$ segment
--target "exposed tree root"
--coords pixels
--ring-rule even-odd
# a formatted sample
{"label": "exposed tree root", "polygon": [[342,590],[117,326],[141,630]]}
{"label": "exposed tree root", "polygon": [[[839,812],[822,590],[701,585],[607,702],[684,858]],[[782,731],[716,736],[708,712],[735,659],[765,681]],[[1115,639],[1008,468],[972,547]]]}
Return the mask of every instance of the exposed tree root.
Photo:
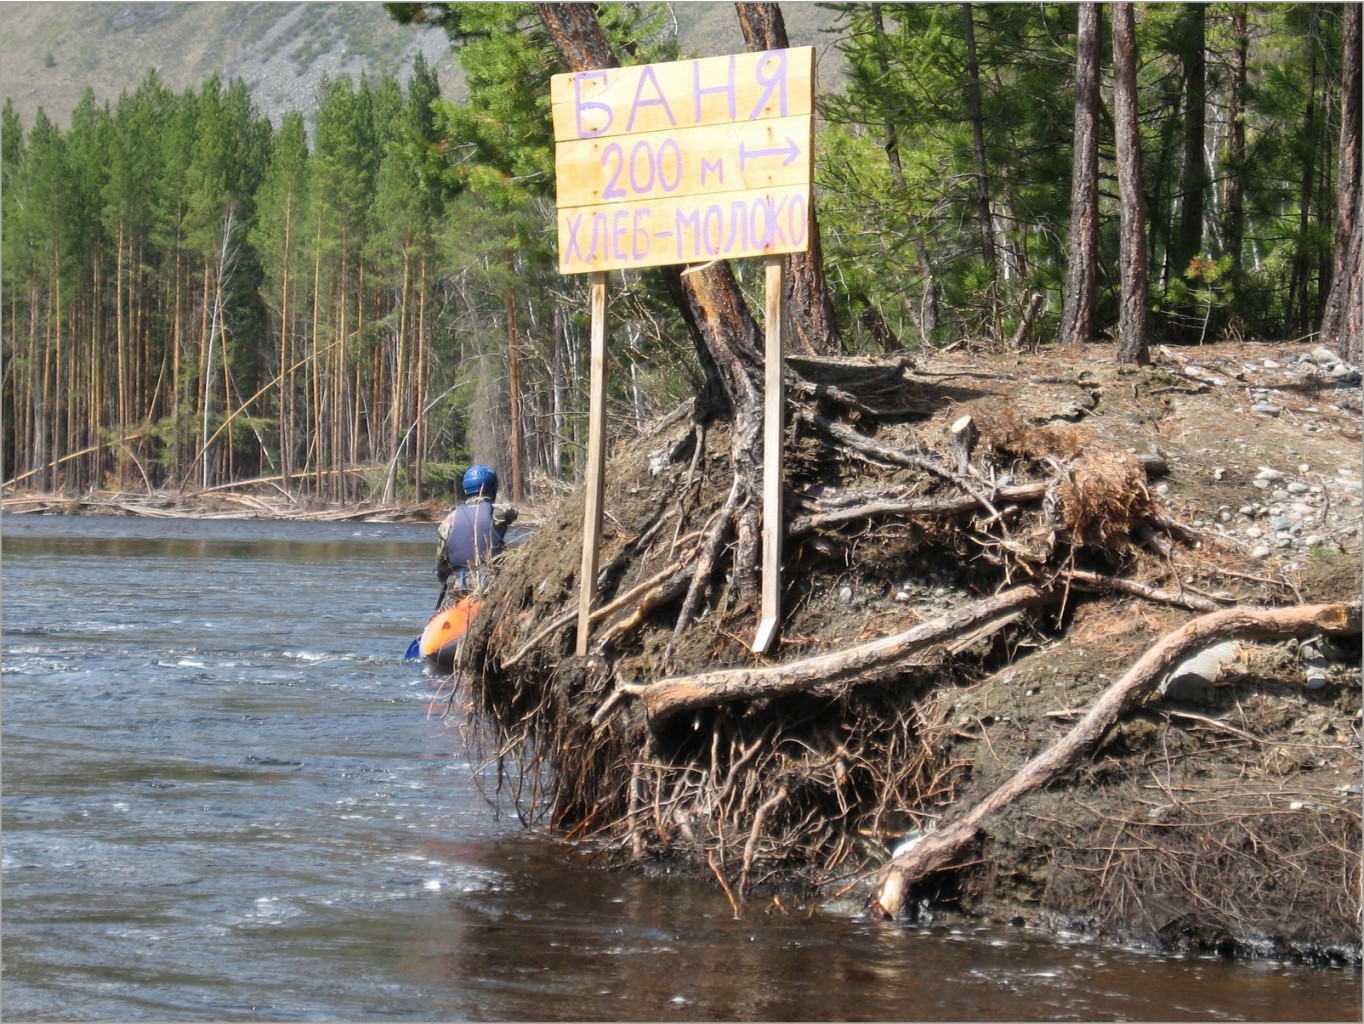
{"label": "exposed tree root", "polygon": [[[794,385],[787,443],[784,623],[771,660],[751,653],[754,496],[744,478],[757,455],[726,422],[677,423],[619,457],[607,479],[609,522],[588,659],[572,658],[580,507],[569,501],[501,575],[489,600],[498,612],[476,620],[468,636],[462,703],[483,725],[493,764],[514,772],[527,819],[543,818],[616,864],[665,861],[715,875],[738,911],[755,893],[776,886],[826,894],[853,877],[871,878],[904,840],[956,819],[893,861],[875,905],[894,914],[914,881],[962,863],[983,818],[1013,814],[995,801],[1037,791],[1068,769],[1090,777],[1132,771],[1131,764],[1095,755],[1107,736],[1141,726],[1141,702],[1174,659],[1220,635],[1294,636],[1358,628],[1356,612],[1323,627],[1324,608],[1242,608],[1293,600],[1292,583],[1168,517],[1146,487],[1147,467],[1133,452],[1100,444],[1077,428],[972,408],[969,430],[955,414],[929,440],[881,410],[915,408],[904,365],[866,368],[870,391],[853,365],[839,363],[819,385]],[[1070,739],[1039,756],[1034,738],[1009,748],[1002,730],[1025,728],[1012,709],[965,712],[977,692],[1011,704],[1018,696],[1005,681],[1070,643],[1072,622],[1097,614],[1099,642],[1138,654],[1173,607],[1208,614],[1151,651],[1077,723]],[[1099,859],[1095,886],[1074,897],[1108,907],[1107,926],[1118,929],[1142,871],[1165,872],[1164,851],[1141,864],[1125,862],[1124,888],[1112,890]],[[1164,717],[1180,743],[1249,744],[1252,727]],[[1070,857],[1085,880],[1098,854],[1047,833],[1051,857]],[[1048,677],[1045,686],[1093,685],[1098,664],[1081,656],[1076,674]],[[1084,704],[1058,690],[1064,706],[1042,706],[1040,722],[1056,722]],[[957,803],[966,788],[1001,792],[962,816]],[[990,870],[980,866],[934,876],[938,890]],[[1034,755],[1039,760],[1017,783],[999,785]],[[1104,809],[1119,837],[1138,829]],[[1008,761],[987,779],[981,765]]]}
{"label": "exposed tree root", "polygon": [[1063,739],[1026,764],[1015,776],[979,802],[958,820],[922,840],[911,849],[892,860],[868,909],[876,917],[895,917],[900,911],[908,888],[931,873],[945,869],[975,840],[983,821],[993,813],[1047,784],[1071,768],[1091,749],[1118,718],[1148,696],[1174,664],[1187,655],[1220,640],[1246,638],[1283,639],[1319,633],[1330,636],[1355,636],[1360,634],[1360,605],[1315,605],[1282,609],[1227,608],[1193,620],[1152,647],[1119,681],[1112,685]]}
{"label": "exposed tree root", "polygon": [[1017,611],[1059,599],[1059,594],[1022,585],[888,637],[800,661],[749,669],[730,669],[666,679],[633,689],[646,707],[652,728],[658,729],[676,714],[738,702],[784,696],[807,690],[874,684],[903,673],[912,657],[935,645],[945,643],[963,634],[976,631],[993,620],[1011,620]]}

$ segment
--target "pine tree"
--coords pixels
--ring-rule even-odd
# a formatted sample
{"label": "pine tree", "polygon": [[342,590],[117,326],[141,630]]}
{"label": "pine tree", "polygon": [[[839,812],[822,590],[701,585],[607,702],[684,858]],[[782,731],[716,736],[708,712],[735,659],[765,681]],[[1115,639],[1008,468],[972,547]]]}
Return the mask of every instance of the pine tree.
{"label": "pine tree", "polygon": [[1068,275],[1059,338],[1062,345],[1089,342],[1094,335],[1099,234],[1099,162],[1101,31],[1100,4],[1083,2],[1080,6],[1075,69],[1076,89]]}
{"label": "pine tree", "polygon": [[305,285],[301,282],[305,248],[305,218],[309,200],[309,159],[304,121],[300,113],[287,114],[272,141],[270,158],[255,200],[258,216],[249,236],[263,263],[266,300],[276,318],[277,368],[275,398],[276,448],[282,488],[287,495],[292,492],[298,447],[295,375],[299,339],[300,301]]}
{"label": "pine tree", "polygon": [[1121,302],[1118,342],[1118,360],[1120,364],[1146,365],[1149,361],[1147,330],[1147,258],[1141,148],[1136,85],[1137,62],[1134,5],[1130,3],[1114,3],[1111,9],[1114,63],[1114,113],[1121,216],[1120,276],[1121,282]]}

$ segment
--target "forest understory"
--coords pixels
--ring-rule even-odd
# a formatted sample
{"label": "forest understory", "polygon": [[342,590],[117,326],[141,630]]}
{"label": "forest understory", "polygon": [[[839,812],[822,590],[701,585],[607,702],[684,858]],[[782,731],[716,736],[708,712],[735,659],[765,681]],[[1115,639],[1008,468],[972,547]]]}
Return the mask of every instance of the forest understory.
{"label": "forest understory", "polygon": [[1358,963],[1361,901],[1360,394],[1358,373],[1311,346],[1249,343],[1157,350],[1153,367],[1128,372],[1089,352],[1005,355],[967,351],[893,360],[791,359],[788,378],[783,624],[768,657],[750,653],[759,611],[731,562],[740,515],[725,424],[693,424],[688,407],[617,447],[607,473],[603,549],[587,659],[574,657],[583,495],[550,509],[531,541],[510,554],[466,642],[448,713],[521,814],[609,864],[710,875],[741,914],[840,904],[874,915],[921,920],[952,914],[1164,948]]}

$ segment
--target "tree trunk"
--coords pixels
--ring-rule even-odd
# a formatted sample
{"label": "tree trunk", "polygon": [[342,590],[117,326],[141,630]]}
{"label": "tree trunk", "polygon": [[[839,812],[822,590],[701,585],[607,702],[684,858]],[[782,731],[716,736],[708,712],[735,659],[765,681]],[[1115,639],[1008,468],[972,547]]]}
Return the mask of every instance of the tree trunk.
{"label": "tree trunk", "polygon": [[1146,365],[1150,362],[1147,336],[1147,259],[1139,126],[1136,91],[1136,54],[1134,34],[1134,9],[1132,3],[1117,3],[1112,6],[1116,151],[1120,201],[1120,267],[1121,287],[1118,359],[1120,364]]}
{"label": "tree trunk", "polygon": [[423,252],[420,265],[419,292],[417,318],[417,348],[413,371],[413,405],[416,421],[414,468],[414,500],[419,503],[424,500],[424,475],[427,440],[426,387],[428,372],[426,313],[427,291],[427,270],[428,254]]}
{"label": "tree trunk", "polygon": [[1099,3],[1082,3],[1079,7],[1076,66],[1075,134],[1071,199],[1070,252],[1065,302],[1059,338],[1061,345],[1082,344],[1091,341],[1094,333],[1098,242],[1098,138],[1101,32],[1100,7]]}
{"label": "tree trunk", "polygon": [[975,199],[979,224],[982,260],[991,281],[988,314],[990,337],[998,339],[1001,332],[993,217],[991,207],[979,70],[974,30],[973,5],[967,2],[961,6],[967,53],[967,76],[966,87],[973,142],[972,148],[976,190]]}
{"label": "tree trunk", "polygon": [[1206,113],[1206,60],[1205,53],[1206,19],[1204,5],[1187,3],[1185,10],[1188,28],[1181,57],[1184,71],[1183,124],[1183,157],[1182,161],[1180,219],[1171,256],[1171,274],[1183,276],[1193,260],[1202,250],[1204,206],[1204,195],[1207,184],[1207,169],[1204,148]]}
{"label": "tree trunk", "polygon": [[1245,227],[1244,190],[1246,147],[1245,124],[1245,95],[1247,79],[1248,32],[1245,6],[1237,5],[1232,9],[1232,18],[1235,47],[1232,57],[1232,76],[1229,103],[1229,131],[1224,190],[1224,251],[1231,256],[1233,272],[1239,275],[1241,268]]}
{"label": "tree trunk", "polygon": [[392,390],[389,422],[388,455],[390,460],[383,491],[383,502],[393,502],[396,497],[396,481],[399,462],[399,452],[405,437],[404,425],[409,409],[406,401],[409,327],[408,301],[411,288],[411,260],[412,240],[410,234],[404,240],[402,256],[402,278],[400,287],[395,359],[392,374]]}
{"label": "tree trunk", "polygon": [[[787,294],[788,324],[791,350],[802,354],[836,354],[841,352],[842,344],[831,301],[823,275],[820,236],[817,217],[811,203],[810,246],[806,252],[784,256],[784,286]],[[787,48],[790,44],[778,3],[740,3],[735,6],[747,48],[754,52]]]}
{"label": "tree trunk", "polygon": [[[940,323],[936,283],[927,248],[915,223],[909,223],[906,229],[913,241],[919,264],[918,273],[921,289],[920,309],[916,317],[923,342],[929,343]],[[888,117],[883,124],[883,147],[886,153],[892,181],[898,194],[904,196],[907,190],[899,148],[898,131],[893,119]],[[871,5],[870,15],[875,32],[883,39],[885,32],[880,3]],[[889,81],[890,69],[883,47],[877,47],[878,68],[884,81]]]}
{"label": "tree trunk", "polygon": [[1321,328],[1323,343],[1333,347],[1345,360],[1358,364],[1361,359],[1361,322],[1364,318],[1361,307],[1361,241],[1364,231],[1364,191],[1361,185],[1361,8],[1358,4],[1346,4],[1343,11],[1343,50],[1341,92],[1342,97],[1337,189],[1337,216],[1332,283]]}
{"label": "tree trunk", "polygon": [[521,381],[519,325],[514,282],[516,278],[515,255],[509,249],[506,255],[510,277],[505,296],[505,304],[507,319],[508,367],[508,383],[510,406],[510,467],[511,499],[517,505],[524,504],[523,481],[524,475],[522,462],[524,445],[521,400]]}
{"label": "tree trunk", "polygon": [[1304,134],[1308,141],[1302,166],[1301,191],[1299,199],[1298,246],[1292,263],[1287,304],[1288,329],[1295,334],[1305,332],[1310,322],[1308,314],[1308,286],[1311,256],[1307,240],[1311,224],[1311,210],[1316,181],[1317,127],[1316,110],[1319,100],[1319,74],[1316,42],[1320,35],[1321,8],[1314,6],[1312,19],[1308,93],[1304,114]]}
{"label": "tree trunk", "polygon": [[278,441],[281,481],[281,488],[286,495],[290,493],[293,466],[292,457],[292,376],[290,369],[292,360],[290,295],[291,245],[293,226],[293,197],[291,193],[285,207],[284,213],[281,286],[280,333],[280,369],[278,387]]}

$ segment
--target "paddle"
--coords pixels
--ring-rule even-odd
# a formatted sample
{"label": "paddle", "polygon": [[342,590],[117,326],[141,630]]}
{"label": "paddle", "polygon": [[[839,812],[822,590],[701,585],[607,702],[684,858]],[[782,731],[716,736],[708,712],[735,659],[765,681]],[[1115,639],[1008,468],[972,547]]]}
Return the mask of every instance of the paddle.
{"label": "paddle", "polygon": [[408,646],[404,658],[405,661],[417,661],[421,660],[421,655],[420,648],[421,636],[413,637],[411,642]]}

